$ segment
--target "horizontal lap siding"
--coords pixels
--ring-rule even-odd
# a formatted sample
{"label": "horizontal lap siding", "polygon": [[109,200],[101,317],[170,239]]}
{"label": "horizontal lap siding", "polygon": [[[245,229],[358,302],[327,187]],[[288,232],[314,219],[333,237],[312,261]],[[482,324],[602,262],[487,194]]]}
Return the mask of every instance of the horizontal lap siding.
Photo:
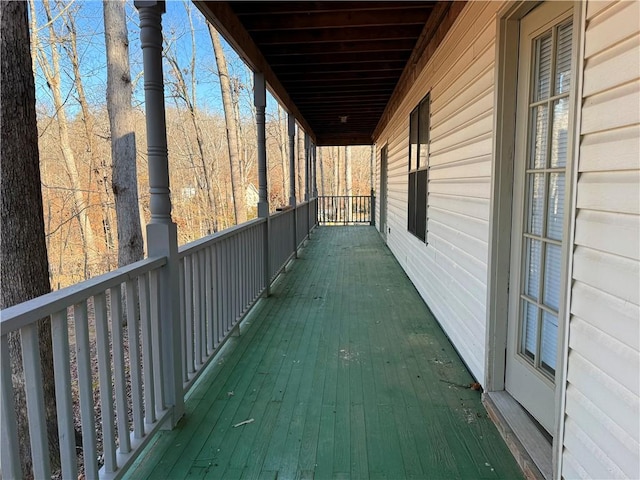
{"label": "horizontal lap siding", "polygon": [[581,134],[578,174],[574,256],[563,462],[563,475],[568,478],[640,478],[639,438],[640,368],[640,81],[640,4],[636,2],[590,2],[587,7]]}
{"label": "horizontal lap siding", "polygon": [[[388,225],[391,230],[387,237],[388,245],[432,311],[476,378],[484,379],[484,370],[489,206],[492,164],[495,42],[495,14],[500,2],[469,3],[417,80],[386,129],[377,140],[378,148],[388,144]],[[428,209],[428,246],[407,232],[409,112],[431,91],[431,118],[430,171]]]}

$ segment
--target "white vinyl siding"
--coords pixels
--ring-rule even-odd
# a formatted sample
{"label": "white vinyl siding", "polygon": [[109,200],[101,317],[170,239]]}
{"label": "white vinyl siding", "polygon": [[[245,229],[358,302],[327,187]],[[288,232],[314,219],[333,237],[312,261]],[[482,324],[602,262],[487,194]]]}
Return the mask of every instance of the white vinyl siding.
{"label": "white vinyl siding", "polygon": [[640,2],[591,2],[587,5],[580,151],[579,155],[572,292],[562,474],[566,478],[640,478],[640,376],[640,106]]}
{"label": "white vinyl siding", "polygon": [[[392,231],[386,235],[388,245],[436,317],[475,377],[481,381],[484,377],[489,205],[491,181],[493,130],[495,35],[495,13],[500,6],[499,2],[468,3],[425,68],[415,80],[414,86],[376,142],[380,147],[388,142],[388,225]],[[428,211],[428,246],[407,232],[407,176],[409,148],[409,115],[428,91],[431,99],[431,130]]]}

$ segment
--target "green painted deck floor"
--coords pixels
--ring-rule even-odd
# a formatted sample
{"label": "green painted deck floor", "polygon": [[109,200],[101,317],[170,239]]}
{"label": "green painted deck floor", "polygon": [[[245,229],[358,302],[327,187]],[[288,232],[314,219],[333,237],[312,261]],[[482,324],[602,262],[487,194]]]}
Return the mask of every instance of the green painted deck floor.
{"label": "green painted deck floor", "polygon": [[[319,479],[375,478],[396,479],[412,478],[435,479],[523,478],[518,467],[482,406],[479,393],[464,387],[473,380],[431,314],[373,227],[320,227],[313,232],[309,244],[273,289],[272,296],[258,303],[241,334],[204,375],[187,400],[185,417],[175,430],[163,432],[131,473],[128,478]],[[254,422],[234,428],[235,424],[250,419]]]}

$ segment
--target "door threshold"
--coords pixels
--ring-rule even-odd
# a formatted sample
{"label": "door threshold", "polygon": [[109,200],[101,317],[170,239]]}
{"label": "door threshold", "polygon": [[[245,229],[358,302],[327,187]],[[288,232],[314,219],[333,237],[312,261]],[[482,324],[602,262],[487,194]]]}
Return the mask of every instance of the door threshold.
{"label": "door threshold", "polygon": [[527,480],[552,480],[553,473],[552,462],[552,445],[533,420],[515,399],[505,391],[486,392],[482,397],[482,401],[490,416],[523,472]]}

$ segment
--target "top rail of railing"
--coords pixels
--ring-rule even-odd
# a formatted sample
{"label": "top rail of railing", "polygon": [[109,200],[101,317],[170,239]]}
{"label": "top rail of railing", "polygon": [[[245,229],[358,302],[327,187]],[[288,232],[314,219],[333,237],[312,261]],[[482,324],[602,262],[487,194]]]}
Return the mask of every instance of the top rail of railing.
{"label": "top rail of railing", "polygon": [[156,258],[147,258],[99,276],[44,295],[2,310],[0,310],[0,335],[5,335],[37,321],[63,309],[76,304],[92,296],[125,282],[136,278],[146,273],[164,266],[167,261],[166,256]]}

